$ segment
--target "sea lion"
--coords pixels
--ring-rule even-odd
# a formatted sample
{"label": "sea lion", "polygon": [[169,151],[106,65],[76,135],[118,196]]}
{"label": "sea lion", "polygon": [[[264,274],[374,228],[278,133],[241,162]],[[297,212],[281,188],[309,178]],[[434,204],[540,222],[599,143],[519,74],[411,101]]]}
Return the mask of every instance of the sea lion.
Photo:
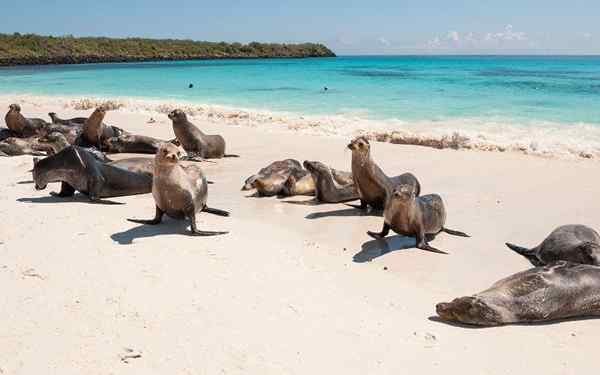
{"label": "sea lion", "polygon": [[533,268],[513,275],[496,282],[491,288],[472,296],[458,298],[448,303],[440,303],[436,305],[436,312],[442,320],[481,326],[492,326],[523,322],[539,322],[576,317],[600,315],[600,267],[563,261],[559,261],[545,266]]}
{"label": "sea lion", "polygon": [[361,202],[357,208],[366,209],[370,207],[374,209],[383,209],[386,203],[386,199],[396,185],[407,184],[413,186],[416,196],[420,196],[420,183],[414,175],[410,173],[405,173],[401,175],[389,178],[373,160],[370,153],[370,142],[364,137],[358,137],[351,141],[347,146],[352,152],[352,174]]}
{"label": "sea lion", "polygon": [[395,188],[387,201],[384,213],[384,223],[382,231],[379,233],[368,231],[368,235],[375,239],[381,239],[388,235],[390,229],[399,234],[406,236],[411,236],[416,237],[417,244],[416,247],[420,249],[446,254],[446,253],[429,245],[427,242],[441,232],[445,232],[452,235],[470,237],[465,233],[449,229],[445,227],[446,215],[444,204],[441,197],[436,194],[432,194],[416,197],[415,186],[411,184],[401,184]]}
{"label": "sea lion", "polygon": [[[37,142],[47,144],[52,148],[52,152],[49,154],[55,154],[70,146],[70,144],[64,134],[58,131],[54,131],[44,136],[39,138]],[[94,148],[79,147],[90,153],[98,160],[106,163],[113,161],[102,152]]]}
{"label": "sea lion", "polygon": [[132,153],[155,154],[161,144],[167,142],[166,141],[146,136],[130,134],[123,134],[119,136],[106,139],[104,143],[108,152],[115,153]]}
{"label": "sea lion", "polygon": [[308,173],[299,179],[292,175],[289,176],[285,183],[281,191],[281,195],[285,196],[308,195],[309,196],[315,195],[315,181],[311,174]]}
{"label": "sea lion", "polygon": [[310,188],[311,183],[304,179],[306,176],[310,176],[310,173],[301,167],[297,169],[295,166],[291,168],[277,171],[274,173],[259,177],[254,182],[254,183],[258,196],[265,196],[286,195],[285,191],[285,185],[292,177],[292,185],[296,185],[296,181],[302,181],[302,186],[297,186],[297,192],[306,191]]}
{"label": "sea lion", "polygon": [[68,126],[82,126],[85,122],[88,119],[84,117],[78,117],[67,119],[63,119],[59,118],[55,112],[51,112],[47,114],[51,118],[52,124],[54,124]]}
{"label": "sea lion", "polygon": [[108,165],[97,160],[95,156],[82,148],[75,146],[69,146],[56,154],[40,160],[34,157],[33,179],[37,190],[44,190],[49,182],[62,182],[61,192],[50,194],[60,197],[68,197],[73,196],[76,190],[89,196],[90,201],[96,201],[101,198],[150,193],[152,189],[152,178],[144,174],[131,172],[124,169]]}
{"label": "sea lion", "polygon": [[242,191],[249,190],[256,188],[255,183],[258,178],[264,177],[280,172],[287,171],[292,169],[296,169],[301,170],[302,166],[299,161],[292,159],[286,159],[281,161],[276,161],[261,169],[258,173],[251,176],[246,179],[244,185],[241,189]]}
{"label": "sea lion", "polygon": [[18,137],[18,134],[7,128],[0,128],[0,141],[2,141],[8,138],[14,137]]}
{"label": "sea lion", "polygon": [[327,203],[337,203],[346,202],[359,199],[351,174],[343,172],[335,171],[324,164],[317,161],[304,161],[303,165],[311,174],[315,182],[315,194],[317,201]]}
{"label": "sea lion", "polygon": [[39,142],[37,137],[19,138],[11,137],[0,142],[0,150],[3,154],[3,156],[17,156],[24,155],[45,156],[53,153],[53,149],[50,145],[44,144]]}
{"label": "sea lion", "polygon": [[148,157],[133,157],[109,162],[108,165],[109,165],[125,169],[132,172],[144,174],[150,176],[148,177],[153,177],[154,169],[154,158]]}
{"label": "sea lion", "polygon": [[6,126],[19,137],[29,137],[43,134],[48,123],[42,119],[36,118],[25,118],[21,113],[21,107],[17,104],[11,104],[5,118]]}
{"label": "sea lion", "polygon": [[100,150],[105,150],[104,141],[111,138],[120,136],[125,133],[122,129],[112,126],[106,125],[103,121],[106,114],[106,109],[101,106],[94,110],[94,112],[86,120],[82,126],[79,136],[75,144],[79,146],[88,147],[96,147]]}
{"label": "sea lion", "polygon": [[172,121],[173,129],[177,140],[190,157],[199,157],[204,159],[230,157],[238,157],[238,155],[225,154],[225,141],[223,137],[219,135],[208,135],[204,133],[196,126],[189,121],[186,114],[181,110],[177,109],[170,112],[168,116]]}
{"label": "sea lion", "polygon": [[510,243],[505,243],[508,247],[526,258],[535,266],[542,266],[559,260],[563,260],[578,263],[596,265],[600,265],[600,236],[595,230],[583,225],[565,225],[557,228],[546,237],[540,245],[531,249],[524,248]]}
{"label": "sea lion", "polygon": [[155,203],[155,219],[145,220],[127,219],[132,222],[143,224],[155,225],[160,223],[164,214],[175,219],[189,219],[191,224],[191,235],[208,236],[224,234],[229,232],[201,231],[196,228],[196,214],[203,211],[223,216],[229,216],[228,212],[207,207],[206,203],[208,192],[207,180],[203,173],[201,168],[195,165],[183,166],[179,161],[182,151],[174,145],[169,143],[164,143],[160,147],[155,157],[154,174],[152,186],[152,193]]}

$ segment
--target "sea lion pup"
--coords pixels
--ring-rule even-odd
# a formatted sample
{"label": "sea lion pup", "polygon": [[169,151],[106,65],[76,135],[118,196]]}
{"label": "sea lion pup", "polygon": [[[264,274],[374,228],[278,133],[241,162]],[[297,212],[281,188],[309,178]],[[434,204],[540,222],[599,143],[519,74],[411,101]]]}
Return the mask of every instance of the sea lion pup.
{"label": "sea lion pup", "polygon": [[37,190],[44,190],[49,182],[62,182],[60,193],[50,193],[59,197],[69,197],[74,195],[75,191],[88,195],[89,199],[93,202],[105,197],[114,197],[150,193],[152,189],[152,178],[143,174],[131,172],[124,169],[108,165],[97,160],[95,156],[82,148],[75,146],[70,146],[56,154],[40,160],[34,157],[33,179]]}
{"label": "sea lion pup", "polygon": [[190,157],[199,157],[204,159],[230,157],[240,157],[237,155],[225,154],[225,141],[223,137],[219,135],[209,135],[205,134],[195,125],[188,121],[187,116],[182,110],[176,109],[167,114],[170,120],[171,118],[174,132],[177,140]]}
{"label": "sea lion pup", "polygon": [[102,105],[94,110],[94,112],[86,120],[82,126],[81,131],[75,145],[86,147],[96,147],[100,150],[105,150],[104,143],[105,140],[122,135],[125,132],[121,129],[113,126],[106,125],[103,121],[106,114],[106,110]]}
{"label": "sea lion pup", "polygon": [[284,159],[286,160],[276,161],[263,168],[256,174],[252,175],[246,179],[244,184],[241,190],[251,190],[255,188],[255,183],[258,178],[264,177],[280,172],[287,171],[293,169],[297,169],[301,170],[302,166],[299,161],[292,159]]}
{"label": "sea lion pup", "polygon": [[44,134],[44,128],[49,124],[42,119],[36,118],[25,118],[21,113],[21,107],[17,104],[11,104],[5,118],[6,126],[19,137],[29,137]]}
{"label": "sea lion pup", "polygon": [[51,112],[47,114],[51,118],[52,124],[54,124],[68,126],[80,126],[84,124],[87,119],[88,118],[82,117],[77,117],[69,119],[63,119],[59,118],[55,112]]}
{"label": "sea lion pup", "polygon": [[119,136],[106,139],[104,143],[108,152],[113,153],[132,153],[155,154],[158,150],[159,146],[168,141],[161,140],[147,136],[130,134],[122,134]]}
{"label": "sea lion pup", "polygon": [[127,219],[132,222],[143,224],[155,225],[160,223],[164,214],[175,219],[189,219],[191,224],[191,235],[208,236],[225,234],[229,232],[202,231],[198,230],[196,224],[196,214],[202,211],[222,216],[229,216],[229,212],[211,208],[206,205],[208,192],[207,182],[201,168],[195,165],[183,166],[179,161],[182,152],[174,145],[170,143],[164,143],[160,147],[155,157],[154,174],[152,186],[152,193],[155,203],[155,218],[150,220],[143,220]]}
{"label": "sea lion pup", "polygon": [[436,312],[442,320],[481,326],[493,326],[505,324],[524,322],[538,322],[585,316],[600,316],[600,267],[563,261],[559,261],[546,266],[533,268],[510,276],[495,283],[491,288],[472,296],[458,298],[448,303],[440,303],[436,305]]}
{"label": "sea lion pup", "polygon": [[536,247],[529,249],[509,243],[505,243],[509,248],[528,259],[535,266],[542,266],[556,261],[563,260],[583,264],[600,265],[600,236],[595,230],[583,225],[565,225],[557,228]]}
{"label": "sea lion pup", "polygon": [[280,195],[284,196],[288,196],[305,195],[311,196],[315,195],[315,181],[311,174],[308,173],[299,179],[292,175],[290,175],[284,184],[282,189]]}
{"label": "sea lion pup", "polygon": [[10,137],[0,142],[0,150],[4,156],[17,156],[24,155],[45,156],[53,153],[53,148],[49,145],[38,142],[37,137],[21,138]]}
{"label": "sea lion pup", "polygon": [[335,171],[324,164],[316,161],[304,161],[303,165],[311,174],[315,182],[315,194],[317,201],[327,203],[338,203],[360,199],[350,174],[342,173],[338,173],[334,176]]}
{"label": "sea lion pup", "polygon": [[356,208],[366,209],[369,207],[376,209],[384,209],[387,196],[392,190],[396,186],[400,184],[407,184],[413,186],[416,196],[419,196],[421,188],[418,180],[413,174],[407,173],[391,178],[387,176],[373,160],[370,153],[370,144],[367,138],[363,137],[358,137],[351,141],[347,146],[352,152],[352,175],[360,198],[361,204]]}
{"label": "sea lion pup", "polygon": [[446,219],[446,211],[441,197],[437,194],[433,194],[417,197],[415,191],[414,185],[408,184],[401,184],[394,189],[386,204],[384,212],[384,223],[382,231],[379,233],[368,231],[368,235],[375,239],[380,239],[388,235],[390,229],[399,234],[406,236],[416,237],[417,244],[416,247],[420,249],[446,254],[446,253],[429,245],[427,242],[441,232],[445,232],[452,235],[470,237],[465,233],[449,229],[444,227]]}

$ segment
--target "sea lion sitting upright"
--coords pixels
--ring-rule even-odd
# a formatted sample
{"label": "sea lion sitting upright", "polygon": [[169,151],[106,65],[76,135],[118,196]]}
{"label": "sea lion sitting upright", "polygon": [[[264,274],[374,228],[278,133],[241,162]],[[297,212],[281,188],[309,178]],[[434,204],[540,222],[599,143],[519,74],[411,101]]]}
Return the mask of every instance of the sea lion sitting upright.
{"label": "sea lion sitting upright", "polygon": [[444,226],[446,219],[446,213],[443,201],[439,195],[433,194],[417,197],[414,189],[414,185],[403,184],[396,187],[391,196],[388,198],[384,212],[384,223],[382,231],[379,233],[369,231],[368,234],[375,239],[380,239],[388,235],[390,229],[399,234],[406,236],[415,236],[417,242],[416,247],[420,249],[446,254],[446,253],[429,245],[427,242],[441,232],[445,232],[452,235],[470,237],[465,233],[448,229]]}
{"label": "sea lion sitting upright", "polygon": [[346,173],[335,173],[335,171],[324,164],[316,161],[304,161],[303,165],[311,174],[315,182],[315,194],[317,201],[327,203],[338,203],[360,199],[350,174],[349,180]]}
{"label": "sea lion sitting upright", "polygon": [[106,110],[102,105],[94,110],[94,112],[86,120],[82,126],[81,131],[75,145],[86,147],[96,147],[100,150],[104,150],[104,141],[111,138],[120,136],[123,132],[122,129],[112,126],[106,125],[103,121],[106,114]]}
{"label": "sea lion sitting upright", "polygon": [[352,175],[360,198],[361,204],[356,208],[366,209],[369,207],[376,209],[384,209],[387,197],[395,186],[402,184],[407,184],[414,187],[415,194],[419,197],[421,188],[418,180],[412,173],[406,173],[391,178],[387,176],[373,160],[370,153],[370,145],[368,139],[364,137],[358,137],[351,141],[347,146],[352,152]]}
{"label": "sea lion sitting upright", "polygon": [[88,118],[82,117],[77,117],[69,119],[63,119],[59,118],[55,112],[51,112],[47,114],[51,119],[53,124],[68,126],[80,126],[84,124],[87,119]]}
{"label": "sea lion sitting upright", "polygon": [[60,193],[50,193],[59,197],[68,197],[73,196],[76,190],[89,196],[90,201],[96,201],[102,198],[151,193],[152,187],[152,178],[143,174],[131,172],[124,169],[108,165],[97,160],[95,156],[82,148],[75,146],[69,146],[56,154],[40,160],[34,157],[33,179],[37,190],[44,190],[49,182],[62,182]]}
{"label": "sea lion sitting upright", "polygon": [[565,225],[557,228],[539,245],[531,249],[524,248],[510,243],[505,243],[508,247],[526,258],[535,266],[542,266],[559,260],[563,260],[583,264],[600,265],[600,236],[595,230],[583,225]]}
{"label": "sea lion sitting upright", "polygon": [[169,119],[171,119],[174,132],[177,140],[190,157],[199,157],[204,159],[230,157],[239,157],[236,155],[230,155],[225,153],[225,141],[223,137],[219,135],[208,135],[204,133],[187,119],[187,115],[182,110],[176,109],[168,114]]}
{"label": "sea lion sitting upright", "polygon": [[196,227],[196,214],[202,211],[222,216],[229,216],[228,212],[207,207],[208,184],[201,168],[195,165],[183,166],[179,161],[182,152],[174,145],[170,143],[164,143],[160,147],[155,157],[154,172],[152,187],[152,193],[155,203],[155,218],[150,220],[144,220],[128,219],[129,221],[142,224],[155,225],[160,223],[164,214],[175,219],[189,219],[191,224],[191,235],[208,236],[225,234],[229,232],[200,231]]}
{"label": "sea lion sitting upright", "polygon": [[50,124],[42,119],[36,118],[25,118],[21,113],[21,107],[17,104],[11,104],[5,118],[6,126],[19,137],[28,137],[40,135],[43,135],[45,131],[45,127]]}
{"label": "sea lion sitting upright", "polygon": [[440,303],[436,305],[436,312],[442,320],[480,326],[493,326],[505,324],[524,322],[542,322],[568,318],[600,315],[600,267],[560,261],[546,266],[533,268],[508,277],[497,282],[490,288],[472,296],[458,298],[448,303]]}

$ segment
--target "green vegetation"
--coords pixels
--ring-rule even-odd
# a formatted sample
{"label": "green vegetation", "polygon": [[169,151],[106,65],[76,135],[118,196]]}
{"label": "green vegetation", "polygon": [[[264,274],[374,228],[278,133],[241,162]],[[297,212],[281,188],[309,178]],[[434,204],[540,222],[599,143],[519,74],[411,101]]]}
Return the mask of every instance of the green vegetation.
{"label": "green vegetation", "polygon": [[186,40],[130,38],[121,39],[98,37],[88,37],[78,38],[71,36],[64,36],[58,37],[16,33],[11,35],[7,34],[0,34],[0,65],[66,64],[75,63],[119,62],[140,61],[239,58],[292,58],[315,57],[329,57],[336,56],[325,45],[312,43],[292,44],[251,43],[247,44],[220,42],[222,43]]}

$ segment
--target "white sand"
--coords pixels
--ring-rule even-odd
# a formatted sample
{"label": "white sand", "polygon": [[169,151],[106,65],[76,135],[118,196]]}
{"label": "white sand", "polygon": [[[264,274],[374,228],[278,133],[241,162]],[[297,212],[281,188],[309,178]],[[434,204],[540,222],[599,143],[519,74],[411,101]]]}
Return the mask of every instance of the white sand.
{"label": "white sand", "polygon": [[[373,156],[389,175],[412,170],[420,179],[424,193],[441,193],[448,207],[448,226],[472,234],[468,239],[441,234],[432,244],[451,253],[447,256],[409,249],[386,252],[364,232],[380,229],[382,218],[358,215],[343,205],[308,206],[285,203],[311,198],[248,198],[239,190],[245,178],[269,162],[288,157],[323,161],[339,169],[350,170],[350,154],[344,140],[211,124],[205,129],[225,135],[229,151],[243,156],[202,165],[211,180],[209,205],[233,212],[229,219],[201,213],[198,218],[201,230],[231,230],[229,235],[209,238],[187,237],[185,224],[169,220],[159,227],[140,226],[126,221],[128,217],[151,218],[154,213],[152,195],[114,198],[123,205],[89,204],[84,198],[57,200],[47,194],[60,187],[55,183],[42,192],[20,182],[30,180],[31,156],[0,158],[0,286],[0,374],[412,374],[439,373],[500,374],[538,373],[551,374],[583,374],[598,370],[595,356],[600,329],[599,320],[575,320],[555,324],[478,329],[460,328],[431,320],[436,303],[483,290],[497,280],[530,267],[529,262],[505,248],[504,241],[534,246],[559,224],[580,223],[600,229],[599,164],[594,161],[553,160],[517,154],[443,150],[373,143]],[[170,138],[173,132],[165,115],[156,116],[157,124],[146,125],[147,115],[117,111],[108,113],[107,122],[138,133]],[[29,117],[43,117],[52,109],[65,117],[90,113],[26,105],[22,111]],[[392,251],[405,241],[396,236],[387,240]],[[140,358],[121,360],[125,354],[141,354]]]}

